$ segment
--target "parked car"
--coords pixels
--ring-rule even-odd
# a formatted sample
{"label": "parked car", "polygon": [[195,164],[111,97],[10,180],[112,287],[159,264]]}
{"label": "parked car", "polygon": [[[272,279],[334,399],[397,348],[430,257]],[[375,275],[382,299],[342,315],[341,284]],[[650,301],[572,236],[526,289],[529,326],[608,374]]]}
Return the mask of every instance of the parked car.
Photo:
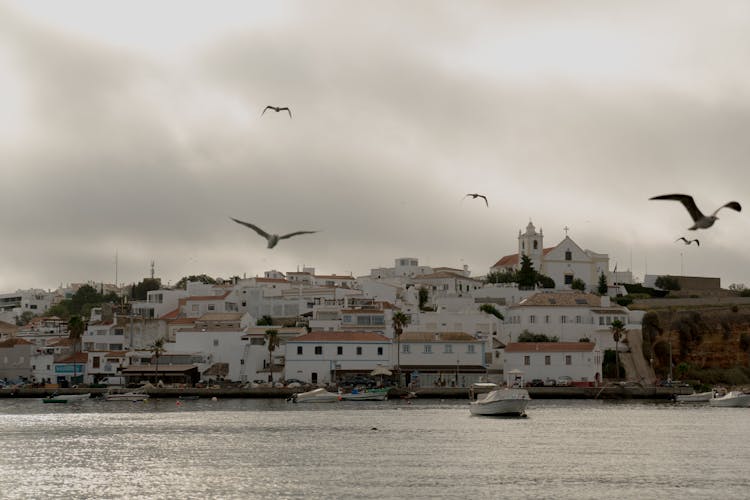
{"label": "parked car", "polygon": [[544,386],[548,387],[552,387],[556,386],[556,381],[555,379],[547,378],[544,382]]}
{"label": "parked car", "polygon": [[559,376],[556,382],[557,387],[558,386],[565,386],[565,387],[573,385],[573,381],[572,377],[568,376]]}
{"label": "parked car", "polygon": [[545,385],[544,382],[544,380],[540,379],[534,379],[529,382],[529,386],[534,387],[541,387]]}

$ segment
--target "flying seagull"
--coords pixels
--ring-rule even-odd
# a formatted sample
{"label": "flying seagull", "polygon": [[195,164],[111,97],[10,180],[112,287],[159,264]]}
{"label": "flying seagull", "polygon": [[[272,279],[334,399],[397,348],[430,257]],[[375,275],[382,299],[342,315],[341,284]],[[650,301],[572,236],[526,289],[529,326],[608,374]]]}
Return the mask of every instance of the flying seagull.
{"label": "flying seagull", "polygon": [[671,200],[680,201],[688,211],[694,222],[694,225],[688,229],[690,230],[705,229],[711,227],[718,218],[716,215],[721,208],[730,208],[737,211],[741,211],[741,205],[735,201],[731,201],[725,204],[720,207],[710,215],[706,216],[699,210],[691,196],[683,194],[670,194],[668,195],[663,195],[650,198],[650,200]]}
{"label": "flying seagull", "polygon": [[476,193],[468,193],[470,194],[466,194],[464,198],[468,197],[472,197],[472,199],[483,198],[488,208],[488,201],[486,196]]}
{"label": "flying seagull", "polygon": [[674,241],[676,242],[682,240],[686,245],[690,245],[691,244],[694,242],[698,245],[696,246],[700,246],[700,243],[698,239],[694,239],[690,240],[684,237],[681,237]]}
{"label": "flying seagull", "polygon": [[310,234],[318,232],[316,231],[299,231],[280,236],[276,234],[270,234],[258,227],[250,223],[238,220],[231,217],[230,218],[234,221],[239,224],[243,225],[252,229],[261,236],[267,239],[269,249],[275,247],[280,240],[289,238],[297,235],[306,234]]}
{"label": "flying seagull", "polygon": [[290,119],[292,116],[291,112],[289,108],[290,107],[278,107],[269,105],[267,106],[266,106],[261,114],[261,117],[268,110],[270,109],[276,112],[285,111],[289,113]]}

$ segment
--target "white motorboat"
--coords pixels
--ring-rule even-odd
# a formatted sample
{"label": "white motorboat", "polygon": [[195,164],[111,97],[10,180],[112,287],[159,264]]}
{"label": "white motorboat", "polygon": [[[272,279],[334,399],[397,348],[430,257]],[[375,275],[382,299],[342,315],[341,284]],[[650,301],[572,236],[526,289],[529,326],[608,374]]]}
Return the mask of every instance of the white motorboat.
{"label": "white motorboat", "polygon": [[83,400],[90,399],[91,395],[89,392],[84,394],[73,394],[65,395],[53,394],[50,396],[42,399],[43,403],[70,403]]}
{"label": "white motorboat", "polygon": [[712,398],[709,402],[710,405],[716,407],[750,407],[750,394],[739,391],[731,391],[723,396]]}
{"label": "white motorboat", "polygon": [[675,402],[687,402],[691,403],[698,402],[707,402],[714,398],[715,394],[713,391],[708,391],[704,392],[682,395],[675,395]]}
{"label": "white motorboat", "polygon": [[[510,388],[497,386],[496,384],[482,383],[484,384],[474,384],[470,389],[470,412],[475,415],[514,416],[524,416],[527,405],[531,399],[527,390],[516,386]],[[490,389],[489,392],[475,392],[482,389]]]}
{"label": "white motorboat", "polygon": [[388,389],[362,390],[354,389],[349,393],[340,393],[341,400],[348,401],[387,401]]}
{"label": "white motorboat", "polygon": [[339,401],[340,396],[336,393],[330,392],[323,388],[318,388],[310,391],[300,393],[296,393],[290,398],[292,402],[299,403],[322,403],[335,402]]}
{"label": "white motorboat", "polygon": [[126,401],[135,402],[144,401],[148,399],[149,395],[143,392],[127,392],[125,393],[109,393],[104,395],[104,399],[107,401]]}

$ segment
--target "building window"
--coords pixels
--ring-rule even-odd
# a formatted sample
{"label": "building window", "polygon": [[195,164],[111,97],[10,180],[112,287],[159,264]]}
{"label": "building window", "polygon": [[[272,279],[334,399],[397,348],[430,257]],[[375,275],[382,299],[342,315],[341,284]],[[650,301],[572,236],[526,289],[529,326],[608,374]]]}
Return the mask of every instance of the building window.
{"label": "building window", "polygon": [[219,345],[219,341],[218,339],[214,339],[213,342],[213,346],[217,346]]}
{"label": "building window", "polygon": [[323,353],[323,351],[322,346],[315,346],[314,351],[315,355],[322,355]]}
{"label": "building window", "polygon": [[565,324],[567,321],[567,317],[564,315],[563,314],[560,318],[560,320],[561,324]]}
{"label": "building window", "polygon": [[551,356],[549,355],[545,355],[544,361],[545,359],[545,365],[551,365]]}
{"label": "building window", "polygon": [[571,274],[566,274],[564,277],[564,283],[567,285],[571,285],[573,281],[573,275]]}
{"label": "building window", "polygon": [[432,352],[432,346],[429,344],[425,344],[424,347],[424,353],[427,354],[431,354]]}
{"label": "building window", "polygon": [[94,356],[92,362],[92,367],[95,368],[100,368],[100,357],[96,356]]}
{"label": "building window", "polygon": [[408,344],[403,344],[402,347],[402,353],[406,353],[406,354],[410,353],[410,345]]}
{"label": "building window", "polygon": [[467,353],[471,353],[470,354],[475,352],[475,345],[473,344],[468,344],[467,347]]}
{"label": "building window", "polygon": [[343,355],[343,346],[338,346],[337,349],[337,355]]}
{"label": "building window", "polygon": [[602,326],[604,325],[604,317],[600,316],[599,319],[599,325]]}
{"label": "building window", "polygon": [[568,261],[572,260],[572,253],[570,250],[566,250],[565,255],[565,260]]}
{"label": "building window", "polygon": [[576,323],[578,324],[582,323],[582,317],[579,315],[577,315],[576,318]]}
{"label": "building window", "polygon": [[382,356],[383,354],[383,347],[378,347],[377,350],[377,354],[378,356]]}
{"label": "building window", "polygon": [[538,249],[538,242],[537,240],[533,240],[533,248],[534,250]]}
{"label": "building window", "polygon": [[571,365],[572,363],[572,356],[570,355],[566,355],[565,358],[565,364],[567,365]]}
{"label": "building window", "polygon": [[547,325],[550,321],[550,317],[549,315],[545,315],[545,323],[547,323]]}
{"label": "building window", "polygon": [[445,344],[444,347],[444,353],[445,353],[449,354],[453,352],[452,345],[453,344]]}
{"label": "building window", "polygon": [[297,355],[302,355],[303,353],[303,346],[297,346]]}
{"label": "building window", "polygon": [[530,366],[530,356],[526,355],[528,356],[524,356],[524,365],[526,366]]}
{"label": "building window", "polygon": [[359,356],[361,356],[363,351],[363,348],[360,346],[359,345],[356,349],[356,354]]}
{"label": "building window", "polygon": [[208,306],[208,310],[211,311],[215,310],[215,305],[211,304],[209,305]]}
{"label": "building window", "polygon": [[529,318],[529,322],[530,324],[534,324],[535,322],[535,315],[530,315]]}

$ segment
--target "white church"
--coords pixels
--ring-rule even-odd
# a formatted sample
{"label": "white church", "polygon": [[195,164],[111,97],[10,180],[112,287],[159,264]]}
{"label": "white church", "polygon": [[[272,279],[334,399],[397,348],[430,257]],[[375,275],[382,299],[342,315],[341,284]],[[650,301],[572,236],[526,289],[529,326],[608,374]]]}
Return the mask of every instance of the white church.
{"label": "white church", "polygon": [[521,254],[529,257],[535,270],[553,279],[555,283],[556,289],[569,289],[574,279],[581,279],[586,285],[586,290],[594,290],[598,287],[600,273],[604,273],[607,278],[608,283],[612,283],[612,274],[609,270],[609,255],[583,249],[567,235],[567,227],[565,238],[555,246],[545,248],[543,244],[543,232],[540,228],[538,233],[534,225],[530,220],[525,232],[518,231],[518,253],[507,255],[503,257],[490,268],[490,272],[502,272],[520,269],[521,261]]}

